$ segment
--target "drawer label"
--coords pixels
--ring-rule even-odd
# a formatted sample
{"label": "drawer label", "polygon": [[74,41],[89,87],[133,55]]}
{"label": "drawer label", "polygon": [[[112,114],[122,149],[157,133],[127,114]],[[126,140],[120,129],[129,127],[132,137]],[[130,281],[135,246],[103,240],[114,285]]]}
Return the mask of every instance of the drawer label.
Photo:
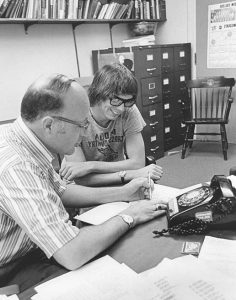
{"label": "drawer label", "polygon": [[163,80],[163,85],[168,85],[169,84],[169,80],[170,79],[166,78],[164,79]]}
{"label": "drawer label", "polygon": [[180,51],[179,54],[180,57],[185,57],[185,51]]}
{"label": "drawer label", "polygon": [[183,75],[181,76],[180,77],[180,82],[184,82],[185,80],[185,76]]}
{"label": "drawer label", "polygon": [[164,105],[164,109],[166,110],[170,108],[170,107],[169,103],[168,103]]}
{"label": "drawer label", "polygon": [[149,116],[152,117],[150,116],[155,116],[156,114],[156,110],[153,110],[149,111]]}
{"label": "drawer label", "polygon": [[165,133],[169,133],[170,131],[170,127],[165,127]]}
{"label": "drawer label", "polygon": [[157,140],[156,134],[155,136],[151,136],[151,142],[153,142]]}
{"label": "drawer label", "polygon": [[168,59],[168,52],[165,53],[164,52],[162,58],[164,59]]}
{"label": "drawer label", "polygon": [[146,57],[147,61],[153,61],[153,54],[148,54]]}

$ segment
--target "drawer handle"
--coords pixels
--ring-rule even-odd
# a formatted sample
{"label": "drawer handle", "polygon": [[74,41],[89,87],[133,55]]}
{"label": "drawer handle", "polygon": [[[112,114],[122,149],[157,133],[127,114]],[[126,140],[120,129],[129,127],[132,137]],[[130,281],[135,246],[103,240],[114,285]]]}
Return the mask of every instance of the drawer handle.
{"label": "drawer handle", "polygon": [[155,148],[150,149],[151,152],[153,152],[159,149],[160,146],[158,146]]}
{"label": "drawer handle", "polygon": [[157,68],[156,67],[154,68],[147,68],[147,72],[151,72],[151,73],[155,71]]}
{"label": "drawer handle", "polygon": [[156,96],[149,96],[148,99],[151,100],[158,98],[158,95],[154,95]]}
{"label": "drawer handle", "polygon": [[152,127],[158,124],[160,122],[157,121],[153,123],[148,124],[151,126]]}

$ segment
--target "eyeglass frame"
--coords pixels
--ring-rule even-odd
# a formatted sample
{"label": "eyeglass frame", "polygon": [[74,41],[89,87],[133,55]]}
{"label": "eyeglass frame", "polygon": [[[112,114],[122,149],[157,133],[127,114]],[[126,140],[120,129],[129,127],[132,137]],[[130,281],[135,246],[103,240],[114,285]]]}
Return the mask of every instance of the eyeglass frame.
{"label": "eyeglass frame", "polygon": [[83,122],[80,122],[74,121],[64,117],[60,116],[51,116],[49,117],[54,118],[58,120],[62,121],[78,126],[80,128],[82,128],[86,130],[90,124],[89,120],[86,118],[87,119]]}
{"label": "eyeglass frame", "polygon": [[[114,96],[109,98],[110,99],[110,103],[112,106],[116,106],[117,107],[123,104],[124,104],[125,107],[132,107],[136,102],[136,98],[138,97],[134,96],[133,97],[129,99],[125,99],[118,97],[120,96],[115,95]],[[117,99],[121,101],[122,102],[118,105],[116,105],[112,104],[112,100],[115,100],[113,99]],[[134,102],[129,106],[128,106],[125,104],[129,102]]]}

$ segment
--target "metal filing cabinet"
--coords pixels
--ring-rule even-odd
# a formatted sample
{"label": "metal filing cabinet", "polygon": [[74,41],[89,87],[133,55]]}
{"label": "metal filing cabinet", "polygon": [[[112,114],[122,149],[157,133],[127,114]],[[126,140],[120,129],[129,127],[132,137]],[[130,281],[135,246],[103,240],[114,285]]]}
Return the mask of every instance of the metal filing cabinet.
{"label": "metal filing cabinet", "polygon": [[183,143],[184,136],[185,130],[185,125],[181,123],[182,117],[182,113],[181,109],[180,102],[185,100],[188,95],[186,86],[186,82],[191,79],[191,45],[189,43],[185,44],[161,45],[161,58],[162,80],[162,88],[163,110],[164,143],[164,150],[166,151],[171,149]]}
{"label": "metal filing cabinet", "polygon": [[137,105],[147,125],[143,131],[143,136],[145,144],[146,155],[152,155],[156,159],[160,158],[164,155],[164,151],[171,149],[182,143],[185,130],[184,126],[181,122],[181,110],[178,101],[187,97],[186,83],[191,77],[191,49],[190,44],[172,44],[168,45],[160,45],[144,46],[128,48],[121,48],[97,50],[92,51],[94,73],[100,67],[99,62],[102,55],[107,58],[103,61],[109,62],[120,61],[120,57],[124,58],[126,55],[129,59],[132,57],[132,70],[138,81],[139,89],[137,100]]}

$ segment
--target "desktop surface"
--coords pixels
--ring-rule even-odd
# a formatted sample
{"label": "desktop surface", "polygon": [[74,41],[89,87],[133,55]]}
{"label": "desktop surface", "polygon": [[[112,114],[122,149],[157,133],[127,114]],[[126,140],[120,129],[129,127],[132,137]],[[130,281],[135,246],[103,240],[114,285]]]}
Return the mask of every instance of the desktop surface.
{"label": "desktop surface", "polygon": [[[129,231],[110,247],[99,255],[97,258],[105,255],[109,255],[120,263],[124,263],[138,273],[154,267],[166,257],[172,259],[185,255],[181,253],[183,244],[186,241],[192,241],[203,242],[205,235],[191,235],[183,236],[171,234],[167,234],[157,237],[151,231],[155,230],[167,229],[167,220],[166,216],[162,216],[144,224],[142,224],[134,228]],[[236,230],[215,230],[207,233],[209,235],[220,238],[236,239]],[[31,299],[31,296],[36,293],[32,287],[19,295],[19,300],[26,300]],[[63,274],[65,272],[59,272],[54,276],[50,276],[48,280]]]}

